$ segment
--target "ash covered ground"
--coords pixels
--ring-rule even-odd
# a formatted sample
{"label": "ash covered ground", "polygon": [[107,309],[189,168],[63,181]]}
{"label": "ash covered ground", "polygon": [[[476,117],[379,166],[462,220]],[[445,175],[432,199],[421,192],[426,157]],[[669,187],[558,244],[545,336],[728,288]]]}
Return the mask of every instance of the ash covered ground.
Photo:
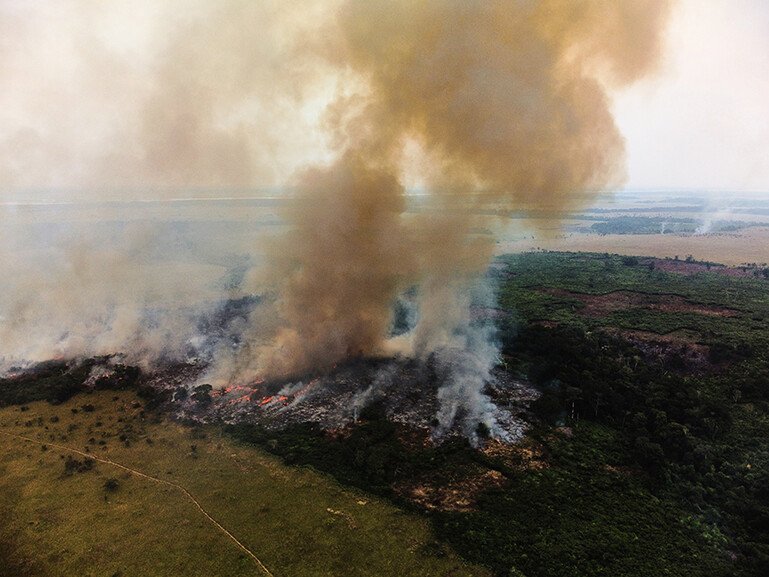
{"label": "ash covered ground", "polygon": [[[375,407],[390,420],[422,434],[423,438],[439,441],[446,437],[463,434],[460,424],[465,421],[460,411],[453,427],[437,436],[438,391],[441,386],[430,363],[423,363],[408,359],[357,359],[326,374],[295,379],[218,388],[205,384],[195,384],[206,367],[198,364],[175,365],[144,376],[144,385],[156,390],[165,401],[164,405],[177,418],[199,422],[232,424],[244,422],[258,424],[268,429],[278,429],[310,422],[327,431],[344,429],[365,418],[367,408]],[[508,442],[517,442],[527,429],[526,415],[529,403],[538,397],[538,392],[526,383],[512,378],[499,370],[484,391],[493,406],[492,415],[495,422],[496,437]],[[480,423],[477,431],[479,439],[489,434]]]}

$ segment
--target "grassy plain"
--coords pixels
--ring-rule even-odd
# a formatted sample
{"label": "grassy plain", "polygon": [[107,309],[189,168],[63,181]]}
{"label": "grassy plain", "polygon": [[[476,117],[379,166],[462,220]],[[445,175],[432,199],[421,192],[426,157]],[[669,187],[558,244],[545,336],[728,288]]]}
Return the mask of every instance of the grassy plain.
{"label": "grassy plain", "polygon": [[[0,574],[9,576],[249,576],[266,575],[249,556],[212,524],[178,488],[150,480],[98,461],[91,470],[65,472],[68,456],[84,463],[85,457],[53,446],[62,445],[114,461],[183,487],[218,521],[259,558],[274,576],[346,575],[483,576],[487,572],[461,561],[444,546],[436,546],[426,521],[360,491],[342,488],[333,479],[306,467],[288,467],[256,448],[239,446],[213,429],[192,429],[145,413],[140,399],[130,392],[103,391],[78,395],[58,406],[40,402],[0,409],[0,452]],[[37,442],[25,441],[7,434],[34,438]]]}
{"label": "grassy plain", "polygon": [[734,233],[694,235],[664,234],[600,234],[560,233],[549,238],[533,239],[529,238],[500,241],[497,246],[497,254],[520,253],[539,249],[558,251],[591,252],[600,253],[607,252],[626,255],[652,256],[661,258],[692,255],[695,259],[721,263],[734,266],[744,263],[769,263],[769,228],[756,227],[742,230]]}

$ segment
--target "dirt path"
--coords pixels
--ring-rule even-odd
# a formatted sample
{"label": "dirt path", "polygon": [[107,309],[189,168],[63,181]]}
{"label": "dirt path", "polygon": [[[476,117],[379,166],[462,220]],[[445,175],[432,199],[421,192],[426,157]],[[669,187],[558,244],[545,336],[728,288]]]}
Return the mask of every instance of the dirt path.
{"label": "dirt path", "polygon": [[225,535],[250,557],[263,573],[271,577],[274,577],[273,573],[263,564],[259,558],[229,531],[211,516],[185,487],[173,482],[155,477],[108,459],[95,456],[73,448],[49,442],[44,442],[28,437],[0,431],[4,436],[31,443],[47,445],[62,450],[78,454],[87,458],[122,469],[138,476],[156,483],[161,484],[175,488],[185,495],[206,518],[221,532]]}

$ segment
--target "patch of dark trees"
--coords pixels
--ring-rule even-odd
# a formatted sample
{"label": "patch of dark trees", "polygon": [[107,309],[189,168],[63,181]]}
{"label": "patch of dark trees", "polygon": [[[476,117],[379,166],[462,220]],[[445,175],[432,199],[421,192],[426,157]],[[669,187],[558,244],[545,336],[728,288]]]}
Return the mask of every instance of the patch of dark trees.
{"label": "patch of dark trees", "polygon": [[65,458],[64,465],[64,476],[70,476],[76,473],[84,473],[92,470],[95,465],[95,460],[91,458],[87,458],[79,459],[70,455]]}
{"label": "patch of dark trees", "polygon": [[[437,446],[417,447],[403,442],[409,434],[408,428],[387,419],[383,405],[379,401],[361,411],[357,425],[344,432],[344,437],[336,437],[321,430],[314,424],[300,424],[278,431],[266,429],[257,424],[241,423],[226,426],[225,431],[241,441],[262,446],[271,452],[282,457],[287,464],[310,466],[331,474],[341,482],[389,497],[395,497],[393,487],[403,482],[429,475],[432,481],[457,479],[471,463],[488,465],[489,461],[480,453],[474,450],[464,438],[454,437]],[[411,506],[405,500],[402,505]]]}
{"label": "patch of dark trees", "polygon": [[576,327],[546,327],[530,325],[522,329],[514,340],[508,340],[505,351],[510,359],[509,364],[524,372],[543,392],[533,408],[544,421],[557,426],[585,420],[608,426],[617,432],[627,453],[647,474],[651,488],[657,495],[670,497],[725,532],[733,541],[744,562],[734,569],[734,575],[769,575],[769,469],[748,467],[750,456],[766,449],[766,438],[754,438],[735,417],[747,405],[759,421],[769,413],[769,359],[759,354],[747,343],[728,344],[719,342],[710,344],[710,361],[714,364],[729,363],[729,370],[708,374],[679,374],[661,362],[639,362],[639,351],[631,344],[619,338],[599,332],[586,332]]}
{"label": "patch of dark trees", "polygon": [[[96,366],[107,364],[108,358],[94,358],[77,361],[52,361],[40,363],[13,376],[0,378],[0,406],[18,405],[38,401],[47,401],[53,404],[61,404],[86,389],[86,382]],[[119,364],[110,364],[108,374],[93,381],[94,388],[101,390],[116,390],[135,387],[141,371],[136,367]]]}

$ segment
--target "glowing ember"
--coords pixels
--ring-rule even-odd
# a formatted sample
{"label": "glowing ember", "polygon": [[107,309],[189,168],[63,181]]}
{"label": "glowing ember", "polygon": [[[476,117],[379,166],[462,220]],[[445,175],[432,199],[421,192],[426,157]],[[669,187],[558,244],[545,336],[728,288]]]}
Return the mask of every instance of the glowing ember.
{"label": "glowing ember", "polygon": [[288,397],[284,395],[272,395],[265,397],[259,401],[259,406],[264,406],[273,403],[278,403],[287,404]]}

